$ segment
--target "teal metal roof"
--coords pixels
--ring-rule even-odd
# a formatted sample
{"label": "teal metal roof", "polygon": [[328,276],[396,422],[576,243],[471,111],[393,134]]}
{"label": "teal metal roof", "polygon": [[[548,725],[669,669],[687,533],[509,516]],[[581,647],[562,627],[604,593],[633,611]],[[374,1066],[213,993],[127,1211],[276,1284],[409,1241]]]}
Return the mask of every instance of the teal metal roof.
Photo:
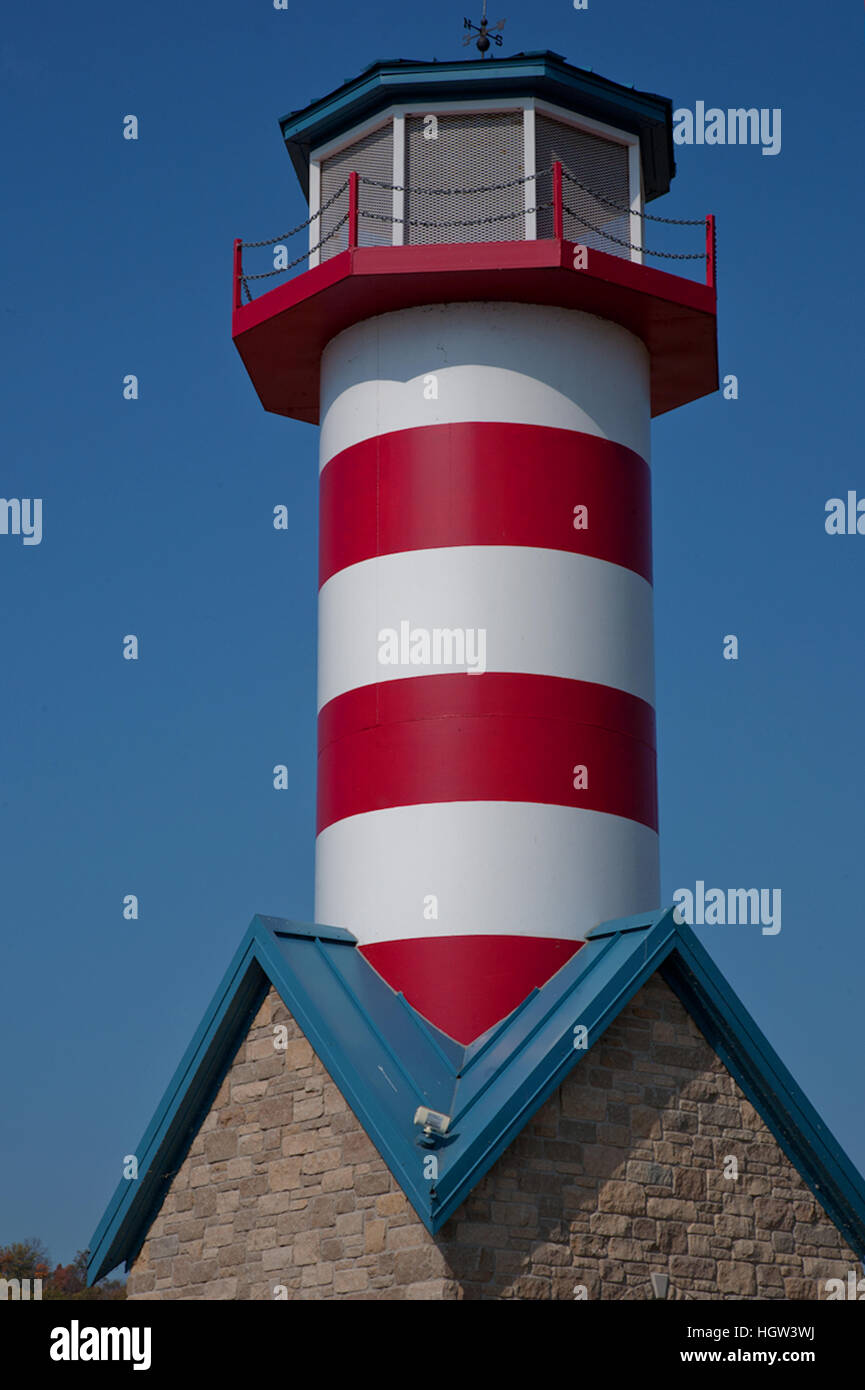
{"label": "teal metal roof", "polygon": [[[462,1205],[476,1184],[655,971],[670,985],[858,1257],[865,1257],[865,1184],[696,938],[668,909],[601,925],[573,958],[505,1020],[466,1048],[431,1026],[371,968],[349,932],[255,916],[137,1150],[140,1178],[120,1183],[91,1242],[90,1283],[134,1258],[246,1032],[272,983],[429,1231],[434,1232]],[[447,1135],[434,1150],[423,1147],[413,1119],[418,1104],[451,1116]],[[588,1028],[588,1049],[575,1051],[572,1037],[576,1023]],[[433,1151],[438,1161],[438,1177],[433,1183],[424,1177],[424,1159]]]}
{"label": "teal metal roof", "polygon": [[281,131],[303,191],[308,198],[309,159],[311,150],[352,130],[357,125],[395,104],[416,101],[433,102],[508,97],[540,97],[576,113],[597,119],[639,136],[646,201],[668,192],[675,169],[671,99],[605,79],[587,69],[576,68],[552,51],[537,51],[491,60],[464,60],[429,62],[402,59],[377,61],[338,89],[281,119]]}

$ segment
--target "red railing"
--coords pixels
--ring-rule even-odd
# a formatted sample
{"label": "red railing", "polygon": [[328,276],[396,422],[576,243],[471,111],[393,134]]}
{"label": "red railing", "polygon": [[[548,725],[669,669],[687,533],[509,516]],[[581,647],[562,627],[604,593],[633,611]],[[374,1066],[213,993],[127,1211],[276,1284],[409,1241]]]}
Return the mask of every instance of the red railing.
{"label": "red railing", "polygon": [[237,238],[234,242],[233,263],[233,308],[235,312],[241,307],[242,299],[242,239]]}
{"label": "red railing", "polygon": [[358,248],[358,174],[352,170],[349,176],[349,207],[348,230],[348,250]]}
{"label": "red railing", "polygon": [[563,180],[562,175],[562,166],[560,161],[554,161],[552,168],[553,184],[554,239],[564,240]]}
{"label": "red railing", "polygon": [[[559,160],[552,163],[552,189],[553,235],[555,240],[564,241],[564,215],[563,166]],[[359,174],[352,170],[348,180],[348,191],[349,197],[347,239],[349,251],[359,248]],[[710,289],[716,289],[716,239],[715,216],[710,214],[705,217],[706,238],[705,242],[706,284]],[[241,307],[244,282],[242,262],[243,241],[235,238],[233,260],[233,307],[235,311]]]}
{"label": "red railing", "polygon": [[715,215],[709,214],[706,218],[706,285],[714,290],[716,286],[716,240]]}

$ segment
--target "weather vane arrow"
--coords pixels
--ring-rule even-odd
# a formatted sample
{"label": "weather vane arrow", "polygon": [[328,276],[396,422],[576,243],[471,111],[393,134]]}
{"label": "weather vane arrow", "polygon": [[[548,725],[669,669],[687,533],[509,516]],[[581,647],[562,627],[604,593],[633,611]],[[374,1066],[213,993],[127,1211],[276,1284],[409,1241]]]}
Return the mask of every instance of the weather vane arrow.
{"label": "weather vane arrow", "polygon": [[486,57],[492,42],[501,47],[503,42],[502,31],[507,20],[503,19],[490,27],[487,18],[487,0],[483,0],[483,12],[480,26],[475,26],[468,18],[464,19],[464,28],[469,31],[463,42],[463,46],[467,46],[477,35],[476,45],[482,57]]}

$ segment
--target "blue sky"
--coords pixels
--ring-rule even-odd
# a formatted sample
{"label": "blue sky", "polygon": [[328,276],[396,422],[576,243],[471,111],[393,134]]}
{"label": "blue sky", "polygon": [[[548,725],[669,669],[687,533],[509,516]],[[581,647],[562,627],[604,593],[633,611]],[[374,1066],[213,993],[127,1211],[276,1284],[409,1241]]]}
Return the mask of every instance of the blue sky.
{"label": "blue sky", "polygon": [[[43,498],[42,544],[0,535],[2,777],[0,799],[0,997],[5,1045],[0,1102],[0,1243],[37,1234],[63,1262],[85,1246],[254,911],[311,919],[315,782],[316,429],[263,413],[230,340],[231,240],[275,235],[306,212],[276,121],[383,57],[460,58],[464,5],[272,6],[272,0],[136,7],[93,0],[84,10],[54,1],[9,12],[0,44],[5,161],[2,495]],[[862,725],[865,536],[827,536],[825,501],[865,487],[861,435],[861,298],[863,14],[859,5],[590,1],[506,5],[505,54],[547,47],[608,77],[672,97],[675,106],[782,108],[782,151],[766,158],[757,147],[679,147],[674,192],[651,209],[672,217],[718,215],[721,371],[739,376],[739,400],[711,397],[658,420],[652,433],[662,869],[665,901],[682,885],[782,888],[783,929],[772,937],[749,925],[696,930],[852,1159],[865,1169],[861,1026],[864,737]],[[120,659],[125,633],[140,635],[140,661]],[[291,789],[273,791],[273,764],[289,765]],[[140,400],[123,401],[122,378],[140,376]],[[273,531],[272,508],[289,505],[289,530]],[[140,119],[139,141],[121,139],[127,112]],[[739,661],[721,658],[726,633],[739,636]],[[139,895],[139,921],[122,918],[126,893]]]}

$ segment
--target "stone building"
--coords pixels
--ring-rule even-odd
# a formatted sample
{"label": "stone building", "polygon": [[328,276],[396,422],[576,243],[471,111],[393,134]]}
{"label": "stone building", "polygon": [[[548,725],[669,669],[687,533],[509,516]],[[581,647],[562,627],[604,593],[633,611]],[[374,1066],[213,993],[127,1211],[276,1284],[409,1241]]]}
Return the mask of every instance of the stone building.
{"label": "stone building", "polygon": [[[824,1299],[831,1279],[860,1278],[865,1240],[865,1186],[692,933],[669,912],[602,926],[545,987],[477,1043],[462,1049],[422,1019],[370,968],[349,934],[256,917],[138,1150],[140,1178],[120,1184],[92,1243],[91,1279],[126,1261],[131,1299],[648,1299],[658,1294],[693,1299]],[[413,1118],[419,1104],[450,1116],[446,1134],[433,1145]]]}

